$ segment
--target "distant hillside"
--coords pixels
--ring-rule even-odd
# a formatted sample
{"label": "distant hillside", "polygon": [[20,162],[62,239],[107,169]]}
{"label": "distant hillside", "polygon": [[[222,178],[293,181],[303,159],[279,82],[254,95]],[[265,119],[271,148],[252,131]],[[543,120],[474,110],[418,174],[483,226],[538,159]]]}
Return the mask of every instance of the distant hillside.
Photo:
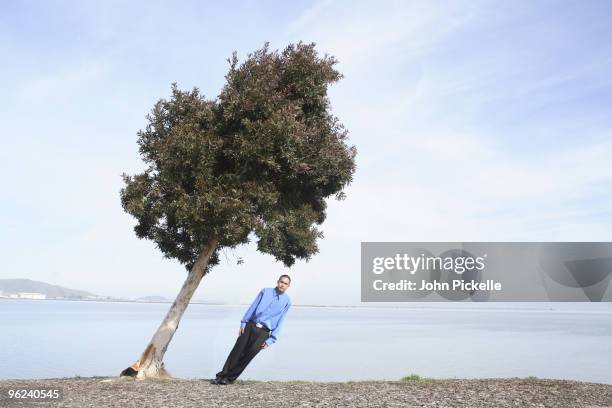
{"label": "distant hillside", "polygon": [[86,291],[70,289],[42,282],[30,280],[31,279],[0,279],[0,291],[13,293],[22,292],[33,292],[45,294],[47,298],[55,298],[59,297],[70,298],[77,298],[91,296],[98,296]]}
{"label": "distant hillside", "polygon": [[166,303],[170,302],[169,300],[162,296],[147,296],[143,297],[136,299],[136,301],[141,302],[157,302]]}

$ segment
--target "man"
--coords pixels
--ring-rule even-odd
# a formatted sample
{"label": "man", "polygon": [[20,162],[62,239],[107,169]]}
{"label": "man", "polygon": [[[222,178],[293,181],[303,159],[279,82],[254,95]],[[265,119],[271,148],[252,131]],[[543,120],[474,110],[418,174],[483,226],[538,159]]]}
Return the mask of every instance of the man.
{"label": "man", "polygon": [[277,341],[279,333],[287,312],[291,305],[291,300],[285,292],[290,285],[291,279],[288,275],[280,275],[275,288],[265,288],[261,290],[242,318],[238,337],[235,344],[228,357],[223,368],[210,383],[218,385],[224,385],[233,383],[259,351],[266,348]]}

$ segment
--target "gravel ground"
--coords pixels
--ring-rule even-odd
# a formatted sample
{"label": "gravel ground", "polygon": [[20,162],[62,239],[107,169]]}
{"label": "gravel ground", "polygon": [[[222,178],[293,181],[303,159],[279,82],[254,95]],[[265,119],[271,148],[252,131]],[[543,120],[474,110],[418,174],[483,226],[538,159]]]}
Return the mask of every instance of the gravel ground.
{"label": "gravel ground", "polygon": [[105,377],[33,380],[0,380],[0,389],[6,394],[8,388],[16,389],[48,387],[62,388],[64,397],[62,401],[20,402],[9,402],[0,398],[0,407],[72,407],[76,408],[99,407],[137,408],[188,407],[267,407],[282,408],[311,407],[557,407],[612,407],[612,385],[557,380],[531,379],[432,380],[424,379],[409,381],[375,381],[336,383],[302,382],[272,382],[238,381],[234,384],[224,386],[212,385],[205,379],[183,380],[178,379],[137,381],[131,378]]}

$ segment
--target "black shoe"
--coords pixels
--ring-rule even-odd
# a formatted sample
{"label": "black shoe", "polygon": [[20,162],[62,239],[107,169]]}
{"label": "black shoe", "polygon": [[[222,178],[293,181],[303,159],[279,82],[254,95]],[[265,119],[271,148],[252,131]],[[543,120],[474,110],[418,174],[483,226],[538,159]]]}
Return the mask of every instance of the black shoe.
{"label": "black shoe", "polygon": [[211,382],[209,383],[216,385],[226,385],[234,383],[223,377],[218,377],[209,381]]}

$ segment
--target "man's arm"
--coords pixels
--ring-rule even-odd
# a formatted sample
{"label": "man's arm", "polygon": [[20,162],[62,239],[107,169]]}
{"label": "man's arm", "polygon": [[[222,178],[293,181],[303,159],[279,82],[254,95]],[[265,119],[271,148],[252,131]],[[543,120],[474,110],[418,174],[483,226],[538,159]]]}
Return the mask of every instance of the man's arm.
{"label": "man's arm", "polygon": [[287,303],[287,304],[283,310],[281,317],[278,322],[277,326],[271,332],[268,338],[265,342],[265,347],[269,346],[273,344],[277,341],[281,328],[287,313],[291,305],[291,303]]}
{"label": "man's arm", "polygon": [[261,300],[263,296],[263,290],[264,292],[263,288],[256,297],[248,309],[245,313],[241,321],[241,332],[251,318],[257,306]]}

